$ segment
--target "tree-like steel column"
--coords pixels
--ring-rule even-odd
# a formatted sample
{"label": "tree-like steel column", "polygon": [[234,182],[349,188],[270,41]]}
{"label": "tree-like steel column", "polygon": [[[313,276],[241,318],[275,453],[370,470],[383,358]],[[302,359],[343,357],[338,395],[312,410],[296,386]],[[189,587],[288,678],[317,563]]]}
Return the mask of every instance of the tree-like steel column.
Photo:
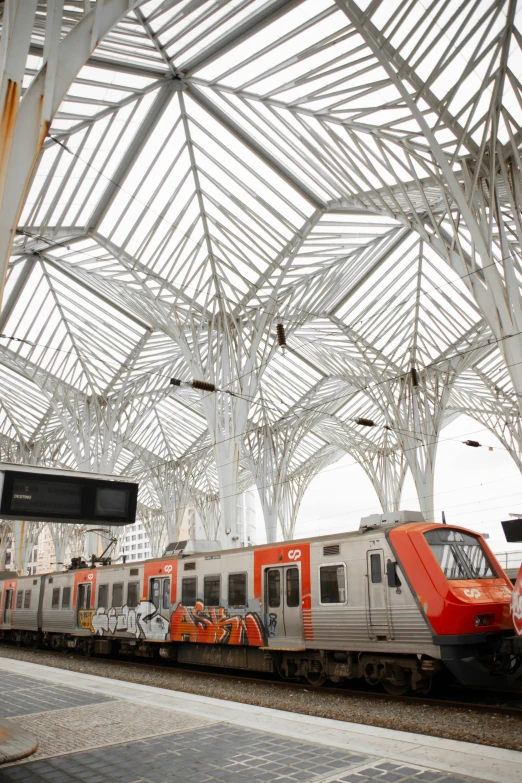
{"label": "tree-like steel column", "polygon": [[53,541],[55,556],[55,562],[53,570],[62,571],[64,568],[65,559],[67,550],[70,546],[71,537],[74,530],[74,526],[69,524],[59,523],[47,523]]}
{"label": "tree-like steel column", "polygon": [[[222,293],[217,297],[218,305],[213,313],[190,314],[181,325],[172,319],[167,327],[181,349],[193,378],[213,384],[218,391],[200,391],[201,406],[206,418],[214,453],[221,503],[221,537],[226,546],[238,540],[237,523],[237,496],[239,492],[238,479],[243,437],[246,430],[249,412],[265,369],[277,348],[273,326],[277,314],[278,294],[295,257],[305,239],[322,214],[316,211],[294,235],[279,255],[273,284],[266,294],[266,305],[242,316],[236,315],[228,305],[226,296]],[[215,285],[219,292],[223,285],[216,274]]]}
{"label": "tree-like steel column", "polygon": [[150,508],[140,503],[138,506],[137,516],[144,526],[151,548],[151,558],[161,557],[165,550],[167,544],[167,540],[165,518],[165,513],[163,509]]}
{"label": "tree-like steel column", "polygon": [[414,481],[421,510],[427,521],[433,521],[434,517],[433,499],[435,462],[440,433],[454,382],[459,375],[473,359],[471,355],[447,362],[446,367],[436,373],[412,371],[399,378],[376,387],[371,394],[382,410],[388,426],[393,432],[401,446]]}
{"label": "tree-like steel column", "polygon": [[283,483],[279,508],[279,520],[284,540],[290,540],[294,538],[299,509],[305,493],[314,477],[327,466],[336,462],[344,456],[344,451],[334,446],[325,446],[313,457],[305,462],[295,473],[286,477]]}
{"label": "tree-like steel column", "polygon": [[190,456],[173,463],[166,463],[155,468],[151,472],[151,479],[164,515],[165,525],[165,536],[168,544],[178,541],[180,528],[182,524],[184,515],[188,505],[191,494],[191,485],[194,480],[194,471],[198,462],[202,462],[200,454],[196,454],[191,458]]}
{"label": "tree-like steel column", "polygon": [[8,542],[13,536],[13,530],[11,525],[12,524],[5,520],[0,520],[0,571],[5,569],[6,565],[5,562]]}
{"label": "tree-like steel column", "polygon": [[[443,147],[422,106],[427,90],[421,90],[407,69],[399,67],[396,54],[388,40],[371,21],[371,13],[363,12],[353,0],[335,0],[366,43],[394,86],[428,144],[432,160],[429,164],[439,179],[447,206],[445,224],[450,233],[447,241],[443,238],[444,226],[440,217],[429,216],[429,241],[444,254],[471,291],[497,341],[506,363],[517,397],[518,406],[522,412],[522,302],[516,269],[520,252],[518,242],[522,236],[519,217],[520,175],[521,169],[519,153],[513,133],[514,125],[502,102],[509,50],[512,37],[516,0],[508,0],[507,19],[498,46],[498,64],[492,86],[487,118],[482,128],[482,142],[479,148],[468,131],[451,122],[446,105],[440,102],[433,116],[439,125],[439,117],[444,116],[444,123],[455,136],[458,149],[469,147],[473,152],[472,158],[464,161],[463,176],[459,177],[453,159]],[[506,119],[511,136],[506,149],[498,140],[500,118]],[[465,243],[471,244],[472,252],[471,264],[466,263]],[[479,51],[474,53],[479,63],[483,53]],[[510,231],[508,223],[515,223],[515,232]],[[409,89],[408,78],[418,91]],[[516,243],[508,242],[509,233]]]}
{"label": "tree-like steel column", "polygon": [[192,496],[192,499],[203,526],[207,540],[214,541],[220,540],[221,534],[221,506],[219,493],[206,493],[195,491]]}
{"label": "tree-like steel column", "polygon": [[0,302],[2,296],[12,244],[27,191],[41,150],[54,116],[72,83],[100,41],[140,0],[98,0],[94,6],[86,3],[84,17],[61,39],[64,0],[48,0],[42,67],[20,101],[21,85],[28,55],[36,8],[36,0],[7,0],[0,49],[0,98],[2,109],[0,124],[0,147],[2,151],[0,161]]}
{"label": "tree-like steel column", "polygon": [[26,575],[32,548],[36,545],[39,536],[45,525],[45,522],[29,521],[15,521],[12,523],[14,534],[14,561],[16,565],[16,569],[19,576]]}

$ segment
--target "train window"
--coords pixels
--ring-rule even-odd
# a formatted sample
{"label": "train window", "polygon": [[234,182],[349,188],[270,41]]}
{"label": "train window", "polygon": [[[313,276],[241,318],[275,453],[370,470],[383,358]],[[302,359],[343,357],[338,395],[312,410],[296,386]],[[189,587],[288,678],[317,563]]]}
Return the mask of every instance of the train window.
{"label": "train window", "polygon": [[59,609],[60,601],[60,588],[53,588],[52,595],[52,599],[51,608],[54,609]]}
{"label": "train window", "polygon": [[272,608],[276,608],[280,606],[281,600],[281,596],[280,571],[277,569],[269,569],[267,578],[268,596],[268,605]]}
{"label": "train window", "polygon": [[381,558],[380,554],[370,554],[371,583],[382,583],[382,571]]}
{"label": "train window", "polygon": [[219,606],[220,602],[220,576],[205,576],[204,581],[204,602],[205,606]]}
{"label": "train window", "polygon": [[64,609],[70,609],[71,587],[64,587],[62,593],[62,597],[61,608]]}
{"label": "train window", "polygon": [[153,603],[156,608],[161,608],[160,599],[161,601],[161,593],[160,591],[161,587],[160,582],[162,581],[158,578],[156,578],[151,580],[150,587],[149,600]]}
{"label": "train window", "polygon": [[439,530],[432,530],[425,533],[425,537],[443,572],[447,579],[454,580],[497,578],[497,574],[481,545],[480,541],[475,535],[449,528]]}
{"label": "train window", "polygon": [[171,595],[171,582],[169,578],[163,580],[162,589],[162,603],[163,609],[170,609],[170,605],[171,603],[170,599]]}
{"label": "train window", "polygon": [[98,588],[98,608],[109,608],[108,601],[108,584],[100,584]]}
{"label": "train window", "polygon": [[115,583],[112,588],[112,607],[119,607],[123,606],[123,583]]}
{"label": "train window", "polygon": [[24,596],[24,609],[30,609],[31,595],[31,590],[26,590]]}
{"label": "train window", "polygon": [[195,605],[196,601],[197,589],[197,577],[192,577],[188,578],[182,578],[182,594],[181,601],[182,605],[190,607]]}
{"label": "train window", "polygon": [[286,568],[286,599],[288,607],[298,607],[300,604],[299,570],[297,567]]}
{"label": "train window", "polygon": [[346,568],[344,564],[334,564],[336,565],[320,566],[319,570],[320,574],[320,604],[342,604],[346,603]]}
{"label": "train window", "polygon": [[389,560],[387,562],[387,582],[389,587],[400,587],[402,583],[398,574],[397,563]]}
{"label": "train window", "polygon": [[139,600],[139,582],[129,582],[127,590],[127,606],[130,608],[134,608],[138,606]]}
{"label": "train window", "polygon": [[18,591],[16,601],[16,607],[17,609],[21,609],[23,604],[23,591]]}
{"label": "train window", "polygon": [[231,606],[244,606],[247,602],[247,577],[246,573],[235,573],[233,574],[229,574],[228,579],[228,604]]}

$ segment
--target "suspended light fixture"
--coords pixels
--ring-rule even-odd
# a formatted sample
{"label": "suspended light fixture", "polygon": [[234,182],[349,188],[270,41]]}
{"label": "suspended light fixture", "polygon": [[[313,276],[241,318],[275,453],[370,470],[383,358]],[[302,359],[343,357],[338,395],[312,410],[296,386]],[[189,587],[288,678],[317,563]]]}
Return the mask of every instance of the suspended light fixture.
{"label": "suspended light fixture", "polygon": [[361,417],[359,417],[354,419],[355,423],[361,426],[372,427],[376,426],[376,423],[372,420],[367,418]]}
{"label": "suspended light fixture", "polygon": [[413,366],[412,366],[410,370],[411,379],[413,388],[414,387],[418,387],[419,385],[419,378],[417,369]]}

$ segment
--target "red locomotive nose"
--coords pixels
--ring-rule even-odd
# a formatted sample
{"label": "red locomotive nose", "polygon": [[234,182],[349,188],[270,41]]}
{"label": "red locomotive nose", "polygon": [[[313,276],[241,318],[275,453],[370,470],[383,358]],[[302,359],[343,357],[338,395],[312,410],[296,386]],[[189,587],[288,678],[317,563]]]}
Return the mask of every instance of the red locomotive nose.
{"label": "red locomotive nose", "polygon": [[511,630],[513,626],[510,609],[512,590],[511,583],[480,536],[465,529],[420,523],[406,526],[390,531],[390,540],[399,557],[426,617],[437,636],[462,635]]}

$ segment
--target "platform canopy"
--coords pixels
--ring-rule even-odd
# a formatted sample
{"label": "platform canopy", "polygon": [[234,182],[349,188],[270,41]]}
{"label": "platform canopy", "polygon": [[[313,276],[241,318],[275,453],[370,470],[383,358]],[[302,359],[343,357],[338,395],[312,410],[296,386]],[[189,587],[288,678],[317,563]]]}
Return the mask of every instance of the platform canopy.
{"label": "platform canopy", "polygon": [[[493,430],[521,466],[522,304],[520,295],[522,70],[521,10],[515,0],[148,0],[47,0],[8,0],[3,6],[1,57],[4,155],[0,163],[0,271],[6,280],[0,319],[0,433],[1,459],[130,475],[140,480],[140,509],[154,542],[175,537],[187,505],[197,507],[210,537],[231,543],[237,531],[237,497],[251,485],[259,492],[268,539],[292,536],[302,495],[317,472],[348,454],[367,471],[384,510],[397,508],[406,471],[412,472],[423,512],[433,517],[433,476],[438,436],[448,419],[466,412]],[[171,385],[170,379],[214,383],[216,392]]]}

